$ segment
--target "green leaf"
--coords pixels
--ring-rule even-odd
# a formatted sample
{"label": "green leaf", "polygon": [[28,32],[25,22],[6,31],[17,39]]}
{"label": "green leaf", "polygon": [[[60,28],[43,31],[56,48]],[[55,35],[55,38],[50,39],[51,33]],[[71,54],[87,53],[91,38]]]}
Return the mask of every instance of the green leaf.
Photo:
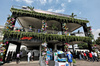
{"label": "green leaf", "polygon": [[[30,14],[30,16],[34,16],[32,17],[37,16],[39,17],[36,17],[36,18],[41,17],[47,19],[54,19],[58,21],[60,20],[61,21],[65,21],[67,23],[70,21],[80,24],[86,23],[90,22],[87,20],[82,20],[73,18],[74,16],[75,18],[76,14],[75,16],[73,12],[71,16],[72,18],[73,19],[70,19],[70,17],[59,16],[55,15],[49,15],[51,14],[47,15],[49,14],[40,13],[33,11],[24,10],[13,8],[11,8],[11,11],[16,12],[16,14],[20,13],[24,15],[25,17],[25,15]],[[33,7],[29,7],[31,9],[35,9]],[[26,14],[26,13],[27,13],[28,14]],[[41,19],[42,18],[40,18],[40,19]],[[69,21],[68,22],[68,20],[69,20]]]}

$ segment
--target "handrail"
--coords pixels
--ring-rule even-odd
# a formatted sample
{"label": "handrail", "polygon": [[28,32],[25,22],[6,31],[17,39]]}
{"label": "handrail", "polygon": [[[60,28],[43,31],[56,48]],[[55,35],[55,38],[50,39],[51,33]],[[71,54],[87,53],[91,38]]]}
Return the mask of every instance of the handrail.
{"label": "handrail", "polygon": [[[65,31],[62,32],[62,31],[56,31],[56,30],[46,30],[46,31],[41,31],[41,29],[39,29],[40,31],[38,31],[38,29],[29,30],[29,28],[25,28],[25,31],[24,32],[34,32],[34,33],[43,33],[44,34],[46,33],[46,34],[58,34],[58,35],[63,35],[64,34],[69,36],[72,35],[75,36],[76,34],[84,34],[84,35],[81,35],[81,36],[85,36],[85,34],[86,32],[84,33],[84,32],[79,32],[79,33],[78,32],[67,32],[66,34]],[[78,35],[77,35],[78,36]],[[79,36],[80,36],[80,35]]]}

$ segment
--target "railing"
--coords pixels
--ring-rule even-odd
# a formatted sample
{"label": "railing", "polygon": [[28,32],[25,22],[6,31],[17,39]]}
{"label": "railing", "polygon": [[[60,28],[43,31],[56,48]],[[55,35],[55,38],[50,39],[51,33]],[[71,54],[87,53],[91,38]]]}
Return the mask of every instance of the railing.
{"label": "railing", "polygon": [[[71,18],[73,17],[70,17],[71,15],[62,14],[53,12],[45,11],[37,9],[34,9],[34,11],[38,11],[44,13],[45,12],[47,14],[51,14],[61,16],[63,16]],[[22,9],[25,10],[29,10],[30,12],[30,9],[28,9],[27,6],[19,6],[13,5],[12,8]],[[79,17],[75,17],[76,19],[87,20],[87,18]],[[26,7],[26,8],[27,9],[23,9],[23,7]]]}
{"label": "railing", "polygon": [[[51,30],[47,30],[42,32],[41,29],[35,29],[29,30],[29,28],[25,28],[25,32],[32,32],[37,33],[50,34],[54,34],[63,35],[63,34],[68,36],[72,35],[75,36],[85,36],[85,33],[83,32],[66,32],[65,34],[65,31],[59,31]],[[80,34],[81,34],[82,35],[80,35]]]}
{"label": "railing", "polygon": [[62,31],[49,30],[43,31],[42,33],[41,29],[35,29],[29,30],[29,28],[25,28],[26,33],[27,32],[30,32],[41,33],[54,34],[61,34],[62,36]]}
{"label": "railing", "polygon": [[[30,32],[41,33],[53,34],[57,34],[61,35],[64,34],[65,30],[64,32],[60,31],[51,30],[47,30],[42,32],[40,29],[36,29],[30,30],[27,28],[25,28],[26,33],[27,32]],[[67,32],[67,34],[71,34],[73,32]]]}

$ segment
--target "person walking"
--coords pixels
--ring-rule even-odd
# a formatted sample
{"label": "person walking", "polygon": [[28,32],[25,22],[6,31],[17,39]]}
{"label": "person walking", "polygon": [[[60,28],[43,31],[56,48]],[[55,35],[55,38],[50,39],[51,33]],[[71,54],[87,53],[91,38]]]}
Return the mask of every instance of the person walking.
{"label": "person walking", "polygon": [[20,61],[22,57],[22,51],[20,51]]}
{"label": "person walking", "polygon": [[84,53],[83,50],[81,54],[82,58],[82,59],[86,58],[84,57]]}
{"label": "person walking", "polygon": [[33,51],[32,58],[32,62],[34,59],[34,53]]}
{"label": "person walking", "polygon": [[82,60],[81,50],[79,53],[79,59]]}
{"label": "person walking", "polygon": [[84,60],[88,59],[86,58],[86,54],[87,53],[83,52],[84,56]]}
{"label": "person walking", "polygon": [[98,58],[97,53],[95,51],[94,54],[95,60],[99,61]]}
{"label": "person walking", "polygon": [[70,52],[69,50],[67,53],[67,57],[69,65],[69,66],[73,66],[73,62],[72,59],[73,57],[71,53]]}
{"label": "person walking", "polygon": [[31,53],[30,51],[27,55],[28,55],[28,63],[30,63]]}
{"label": "person walking", "polygon": [[86,60],[90,59],[89,58],[88,51],[84,52],[86,53]]}
{"label": "person walking", "polygon": [[16,64],[18,64],[20,59],[20,53],[17,53],[16,62]]}
{"label": "person walking", "polygon": [[89,60],[92,61],[93,61],[93,57],[91,52],[89,52]]}
{"label": "person walking", "polygon": [[92,54],[93,63],[95,60],[94,51],[90,53]]}

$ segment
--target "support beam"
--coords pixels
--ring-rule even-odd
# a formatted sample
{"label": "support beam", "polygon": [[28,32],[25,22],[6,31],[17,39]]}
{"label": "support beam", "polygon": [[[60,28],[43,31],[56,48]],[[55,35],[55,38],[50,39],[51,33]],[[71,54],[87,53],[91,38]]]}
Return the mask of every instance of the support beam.
{"label": "support beam", "polygon": [[73,54],[75,50],[74,48],[74,44],[72,44]]}
{"label": "support beam", "polygon": [[18,53],[20,51],[21,43],[19,43],[17,44],[16,53]]}
{"label": "support beam", "polygon": [[57,50],[57,44],[54,44],[54,50]]}
{"label": "support beam", "polygon": [[[85,36],[89,36],[88,35],[87,25],[85,24],[84,23],[83,27],[85,35]],[[88,48],[91,52],[92,50],[92,46],[91,48],[92,41],[90,42],[88,42]]]}
{"label": "support beam", "polygon": [[60,25],[61,23],[61,27],[62,35],[64,35],[62,25],[63,23],[61,21]]}
{"label": "support beam", "polygon": [[92,51],[92,45],[91,47],[92,42],[88,42],[88,47],[89,51]]}
{"label": "support beam", "polygon": [[3,57],[3,62],[5,63],[6,60],[5,60],[8,49],[9,45],[9,41],[7,45],[6,44],[6,49],[5,53]]}
{"label": "support beam", "polygon": [[64,51],[64,46],[65,46],[63,41],[62,44],[62,51]]}
{"label": "support beam", "polygon": [[88,35],[87,25],[85,23],[83,26],[83,31],[84,29],[85,36],[89,36]]}

